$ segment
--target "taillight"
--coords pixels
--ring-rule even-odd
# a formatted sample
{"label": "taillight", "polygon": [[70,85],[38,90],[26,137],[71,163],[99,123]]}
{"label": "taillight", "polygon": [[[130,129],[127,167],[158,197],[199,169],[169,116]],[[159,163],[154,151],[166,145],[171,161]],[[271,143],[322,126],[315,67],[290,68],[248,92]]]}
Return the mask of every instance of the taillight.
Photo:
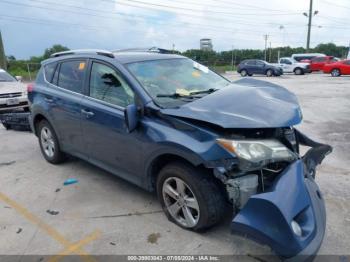
{"label": "taillight", "polygon": [[29,93],[33,92],[34,88],[34,83],[31,83],[27,85],[27,92]]}

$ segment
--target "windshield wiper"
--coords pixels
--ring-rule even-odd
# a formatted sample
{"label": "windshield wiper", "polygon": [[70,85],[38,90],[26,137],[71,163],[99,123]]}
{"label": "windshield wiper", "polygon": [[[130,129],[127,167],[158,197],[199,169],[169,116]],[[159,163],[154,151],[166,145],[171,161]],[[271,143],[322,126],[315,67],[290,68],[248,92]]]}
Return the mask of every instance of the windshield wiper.
{"label": "windshield wiper", "polygon": [[170,94],[158,94],[155,96],[159,97],[174,98],[174,99],[183,98],[187,98],[191,99],[198,98],[198,97],[191,95],[193,94],[187,95],[185,95],[177,93],[174,93]]}
{"label": "windshield wiper", "polygon": [[210,88],[210,89],[198,91],[191,92],[189,93],[190,95],[205,94],[209,94],[214,92],[218,90],[219,89]]}

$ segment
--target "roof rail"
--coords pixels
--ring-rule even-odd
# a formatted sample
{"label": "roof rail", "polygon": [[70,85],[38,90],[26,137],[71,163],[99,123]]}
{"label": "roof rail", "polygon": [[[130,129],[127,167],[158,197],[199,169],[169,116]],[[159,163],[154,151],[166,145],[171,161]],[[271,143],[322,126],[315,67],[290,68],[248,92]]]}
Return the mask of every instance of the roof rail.
{"label": "roof rail", "polygon": [[115,53],[128,52],[152,52],[166,54],[174,53],[170,50],[164,49],[163,48],[153,47],[148,47],[144,48],[137,48],[121,49],[112,51]]}
{"label": "roof rail", "polygon": [[114,54],[112,52],[104,50],[94,49],[78,49],[76,50],[72,50],[60,52],[55,53],[50,56],[51,58],[63,56],[67,55],[80,54],[96,54],[105,56],[109,57],[114,58]]}

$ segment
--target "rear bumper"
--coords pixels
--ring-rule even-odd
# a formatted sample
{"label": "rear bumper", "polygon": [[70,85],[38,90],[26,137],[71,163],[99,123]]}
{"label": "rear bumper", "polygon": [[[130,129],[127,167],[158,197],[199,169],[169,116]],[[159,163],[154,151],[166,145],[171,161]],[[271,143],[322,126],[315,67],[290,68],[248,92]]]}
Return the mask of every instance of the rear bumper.
{"label": "rear bumper", "polygon": [[[326,213],[324,200],[318,186],[314,180],[315,168],[332,149],[330,146],[319,144],[311,140],[296,130],[300,143],[313,147],[305,155],[302,159],[299,159],[289,165],[276,179],[272,187],[267,191],[252,196],[244,207],[233,219],[231,226],[233,232],[246,236],[256,241],[269,246],[279,255],[289,260],[306,260],[313,257],[318,251],[322,243],[324,237],[326,224]],[[293,230],[292,225],[292,221],[300,226],[302,234],[298,236]]]}

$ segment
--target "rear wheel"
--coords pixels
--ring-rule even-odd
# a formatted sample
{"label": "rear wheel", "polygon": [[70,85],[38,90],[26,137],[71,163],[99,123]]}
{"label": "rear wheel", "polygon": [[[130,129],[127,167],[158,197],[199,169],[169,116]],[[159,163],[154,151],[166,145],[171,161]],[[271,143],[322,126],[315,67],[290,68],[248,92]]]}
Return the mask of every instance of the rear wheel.
{"label": "rear wheel", "polygon": [[266,76],[269,77],[273,76],[274,74],[272,70],[270,69],[266,71]]}
{"label": "rear wheel", "polygon": [[60,149],[57,137],[55,132],[51,125],[50,125],[48,121],[44,120],[43,120],[39,123],[38,128],[38,135],[41,151],[45,159],[49,162],[53,164],[58,164],[64,161],[65,157],[64,153],[60,151]]}
{"label": "rear wheel", "polygon": [[303,69],[299,68],[296,68],[294,71],[295,75],[300,75],[304,74],[304,73]]}
{"label": "rear wheel", "polygon": [[331,72],[331,76],[336,77],[338,77],[342,74],[341,73],[339,69],[333,69]]}
{"label": "rear wheel", "polygon": [[246,77],[248,74],[247,70],[243,69],[243,71],[242,69],[240,73],[242,77]]}
{"label": "rear wheel", "polygon": [[198,231],[214,225],[222,219],[225,209],[225,202],[224,197],[220,189],[217,181],[205,172],[200,172],[192,166],[179,162],[175,162],[164,167],[160,172],[157,181],[157,193],[163,209],[168,219],[183,228]]}

